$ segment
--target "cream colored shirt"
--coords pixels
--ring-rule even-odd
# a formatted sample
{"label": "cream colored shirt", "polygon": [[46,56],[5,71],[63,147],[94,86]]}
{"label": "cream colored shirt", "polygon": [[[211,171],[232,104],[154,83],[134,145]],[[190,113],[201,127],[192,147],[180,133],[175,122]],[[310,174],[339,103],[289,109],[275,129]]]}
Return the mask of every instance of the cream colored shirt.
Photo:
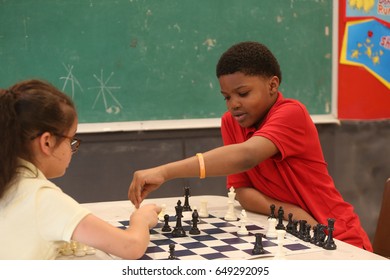
{"label": "cream colored shirt", "polygon": [[46,179],[43,173],[32,164],[26,161],[21,160],[22,167],[18,168],[18,176],[6,193],[4,197],[0,200],[0,259],[6,259],[10,260],[19,259],[53,259],[56,257],[58,248],[62,241],[70,241],[72,235],[74,230],[79,223],[90,211],[83,207],[54,184]]}

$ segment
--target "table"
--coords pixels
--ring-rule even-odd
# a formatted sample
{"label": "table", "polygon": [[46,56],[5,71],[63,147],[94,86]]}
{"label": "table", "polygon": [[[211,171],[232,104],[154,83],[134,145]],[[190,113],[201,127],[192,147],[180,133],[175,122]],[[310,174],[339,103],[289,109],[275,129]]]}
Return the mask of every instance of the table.
{"label": "table", "polygon": [[[322,249],[315,252],[309,252],[300,254],[288,255],[284,258],[296,260],[388,260],[381,256],[364,250],[344,242],[335,239],[337,250],[328,250]],[[127,220],[134,209],[134,207],[130,201],[126,200],[122,201],[117,201],[90,203],[82,204],[87,208],[91,210],[98,217],[110,223],[114,224],[121,220]],[[228,197],[220,196],[193,196],[189,198],[189,204],[194,208],[200,209],[201,201],[207,201],[207,208],[210,213],[225,213],[227,210],[227,205]],[[184,197],[172,197],[168,198],[146,199],[142,204],[153,203],[160,205],[166,204],[166,212],[170,215],[175,215],[174,205],[175,207],[178,200],[184,201]],[[98,250],[95,254],[82,257],[68,256],[69,257],[62,256],[57,259],[82,259],[97,260],[118,259],[115,257]],[[267,227],[267,217],[263,215],[247,212],[248,219]],[[239,203],[235,200],[234,205],[235,212],[239,214],[242,209]],[[274,257],[262,257],[262,259],[271,259]]]}

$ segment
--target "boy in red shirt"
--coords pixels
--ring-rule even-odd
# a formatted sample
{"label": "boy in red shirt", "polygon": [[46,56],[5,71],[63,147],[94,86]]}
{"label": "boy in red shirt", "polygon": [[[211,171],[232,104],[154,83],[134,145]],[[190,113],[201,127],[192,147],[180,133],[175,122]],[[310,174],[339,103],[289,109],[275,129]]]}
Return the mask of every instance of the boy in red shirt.
{"label": "boy in red shirt", "polygon": [[136,171],[129,189],[129,199],[138,207],[143,199],[151,192],[167,181],[176,178],[191,177],[222,176],[227,175],[227,187],[235,186],[236,198],[246,210],[268,215],[272,203],[278,208],[283,207],[285,214],[293,213],[295,220],[306,220],[310,225],[327,224],[327,218],[334,218],[336,222],[333,236],[338,239],[367,250],[373,251],[368,237],[362,228],[358,216],[353,212],[353,207],[344,200],[336,188],[327,170],[316,128],[303,104],[295,100],[284,98],[278,89],[282,79],[279,63],[267,47],[257,42],[242,42],[231,47],[222,55],[218,63],[216,72],[228,111],[222,117],[221,129],[224,146],[180,161],[170,163],[146,170]]}

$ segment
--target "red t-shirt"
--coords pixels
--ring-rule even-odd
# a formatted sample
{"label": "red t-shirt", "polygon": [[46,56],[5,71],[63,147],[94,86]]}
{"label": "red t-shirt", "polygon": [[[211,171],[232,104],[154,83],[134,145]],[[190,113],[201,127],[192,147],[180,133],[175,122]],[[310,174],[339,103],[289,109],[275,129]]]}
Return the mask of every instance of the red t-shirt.
{"label": "red t-shirt", "polygon": [[327,219],[333,217],[336,221],[333,236],[338,239],[367,250],[372,251],[372,246],[366,233],[362,228],[358,217],[354,212],[353,207],[342,198],[327,170],[327,164],[324,159],[321,146],[316,128],[305,106],[296,100],[284,98],[280,92],[278,98],[257,130],[253,128],[242,128],[227,111],[222,118],[221,131],[223,139],[225,145],[241,143],[254,136],[262,136],[272,141],[277,147],[279,151],[276,155],[262,162],[253,168],[245,172],[227,176],[227,187],[254,187],[264,194],[277,200],[298,205],[313,216],[319,223],[327,225]]}

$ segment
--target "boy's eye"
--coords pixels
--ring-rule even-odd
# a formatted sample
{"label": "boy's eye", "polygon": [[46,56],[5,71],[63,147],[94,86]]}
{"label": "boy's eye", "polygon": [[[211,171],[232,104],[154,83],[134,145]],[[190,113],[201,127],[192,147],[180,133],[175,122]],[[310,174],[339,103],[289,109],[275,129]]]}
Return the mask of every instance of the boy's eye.
{"label": "boy's eye", "polygon": [[249,92],[242,92],[244,93],[239,93],[240,98],[241,97],[244,97],[248,95]]}
{"label": "boy's eye", "polygon": [[224,100],[227,101],[231,98],[228,96],[224,96]]}

